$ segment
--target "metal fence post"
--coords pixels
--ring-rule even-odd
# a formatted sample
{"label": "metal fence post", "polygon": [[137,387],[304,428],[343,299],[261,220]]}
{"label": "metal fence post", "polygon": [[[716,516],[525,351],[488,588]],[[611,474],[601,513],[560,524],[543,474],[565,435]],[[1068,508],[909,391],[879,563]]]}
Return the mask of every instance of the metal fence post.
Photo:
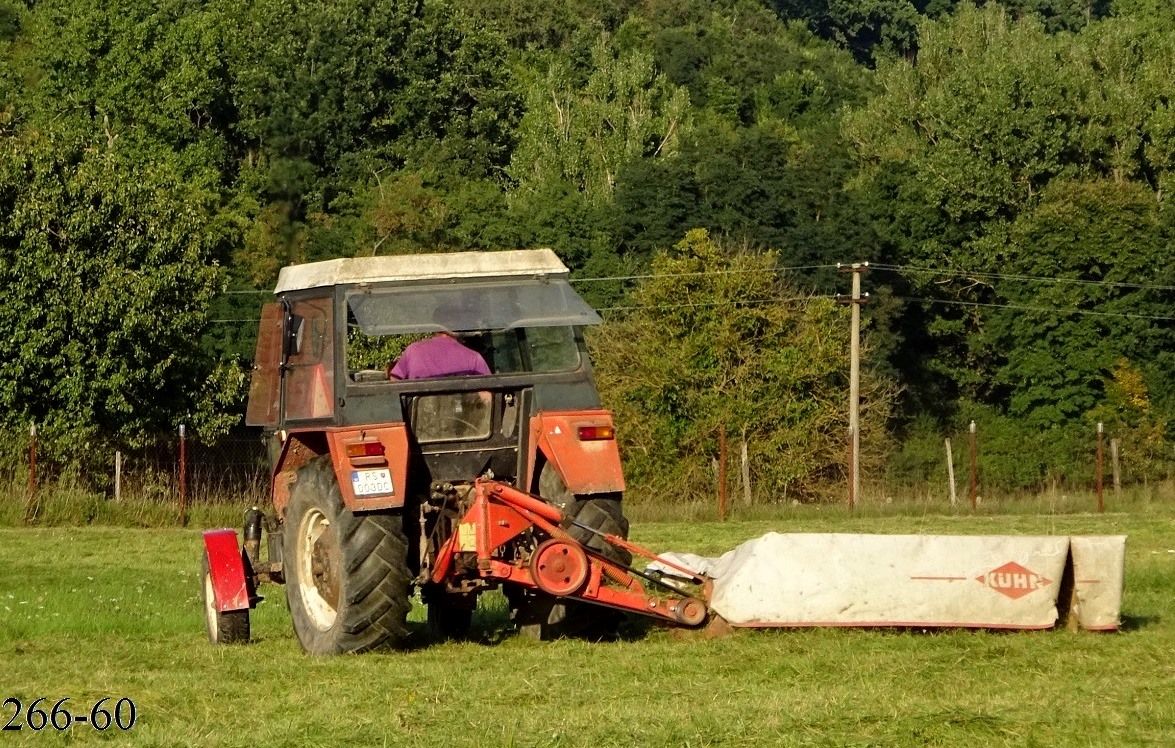
{"label": "metal fence post", "polygon": [[970,461],[970,495],[971,507],[973,511],[977,508],[978,498],[977,455],[977,427],[976,423],[973,419],[969,425]]}
{"label": "metal fence post", "polygon": [[36,514],[36,495],[37,487],[36,464],[36,427],[35,422],[30,425],[29,456],[29,472],[28,495],[24,519],[26,523],[32,522]]}
{"label": "metal fence post", "polygon": [[179,470],[180,520],[181,526],[186,526],[187,519],[186,508],[186,426],[182,423],[179,427]]}
{"label": "metal fence post", "polygon": [[1120,498],[1121,490],[1121,479],[1119,453],[1119,439],[1113,437],[1110,441],[1111,465],[1112,479],[1114,491],[1114,495],[1116,499]]}

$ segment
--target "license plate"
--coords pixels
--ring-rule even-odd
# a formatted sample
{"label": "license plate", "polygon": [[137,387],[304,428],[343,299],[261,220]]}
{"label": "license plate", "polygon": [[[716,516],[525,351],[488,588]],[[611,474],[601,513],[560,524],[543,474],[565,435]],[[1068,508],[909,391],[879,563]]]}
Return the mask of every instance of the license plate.
{"label": "license plate", "polygon": [[394,493],[389,469],[376,469],[372,470],[352,471],[351,476],[354,494],[358,496],[363,496]]}

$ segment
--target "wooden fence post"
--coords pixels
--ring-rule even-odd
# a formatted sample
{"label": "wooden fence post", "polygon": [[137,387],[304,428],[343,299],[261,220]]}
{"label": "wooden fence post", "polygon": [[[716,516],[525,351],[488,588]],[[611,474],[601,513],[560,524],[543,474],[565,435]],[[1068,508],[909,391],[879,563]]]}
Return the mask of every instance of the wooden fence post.
{"label": "wooden fence post", "polygon": [[1121,481],[1119,455],[1119,440],[1113,437],[1110,441],[1112,478],[1114,489],[1115,498],[1120,498],[1121,490]]}
{"label": "wooden fence post", "polygon": [[114,494],[114,498],[116,502],[121,500],[121,481],[122,465],[121,452],[117,449],[115,452],[115,473]]}
{"label": "wooden fence post", "polygon": [[1103,492],[1103,476],[1104,470],[1103,463],[1104,459],[1103,455],[1104,429],[1102,422],[1097,422],[1096,468],[1096,485],[1097,503],[1098,513],[1104,513]]}
{"label": "wooden fence post", "polygon": [[29,440],[29,472],[28,495],[24,519],[26,523],[31,523],[35,518],[37,511],[36,497],[37,487],[36,464],[36,427],[35,422],[30,425]]}
{"label": "wooden fence post", "polygon": [[752,490],[750,476],[749,453],[746,431],[746,426],[743,427],[741,439],[741,478],[743,490],[743,497],[744,505],[749,507],[752,503]]}
{"label": "wooden fence post", "polygon": [[945,448],[948,474],[950,503],[952,507],[956,506],[957,502],[952,446],[950,437],[945,438]]}
{"label": "wooden fence post", "polygon": [[726,429],[725,424],[721,424],[719,431],[719,459],[718,482],[718,513],[720,521],[725,521],[727,508],[726,499]]}

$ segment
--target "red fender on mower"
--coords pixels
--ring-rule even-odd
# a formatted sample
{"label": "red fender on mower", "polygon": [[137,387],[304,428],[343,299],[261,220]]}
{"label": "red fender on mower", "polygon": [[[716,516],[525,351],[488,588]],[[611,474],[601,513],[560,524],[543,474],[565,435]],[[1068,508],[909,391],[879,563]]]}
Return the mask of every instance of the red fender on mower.
{"label": "red fender on mower", "polygon": [[250,608],[250,597],[246,580],[244,552],[238,543],[236,530],[228,529],[205,531],[203,537],[214,591],[216,610],[221,613],[246,609]]}

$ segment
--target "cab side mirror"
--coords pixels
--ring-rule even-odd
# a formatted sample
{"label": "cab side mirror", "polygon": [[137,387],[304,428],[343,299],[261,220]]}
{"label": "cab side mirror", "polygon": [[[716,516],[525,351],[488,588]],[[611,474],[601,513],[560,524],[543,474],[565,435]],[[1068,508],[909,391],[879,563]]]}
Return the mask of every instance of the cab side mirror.
{"label": "cab side mirror", "polygon": [[285,331],[285,358],[298,355],[302,352],[306,323],[305,318],[291,313],[287,317]]}

